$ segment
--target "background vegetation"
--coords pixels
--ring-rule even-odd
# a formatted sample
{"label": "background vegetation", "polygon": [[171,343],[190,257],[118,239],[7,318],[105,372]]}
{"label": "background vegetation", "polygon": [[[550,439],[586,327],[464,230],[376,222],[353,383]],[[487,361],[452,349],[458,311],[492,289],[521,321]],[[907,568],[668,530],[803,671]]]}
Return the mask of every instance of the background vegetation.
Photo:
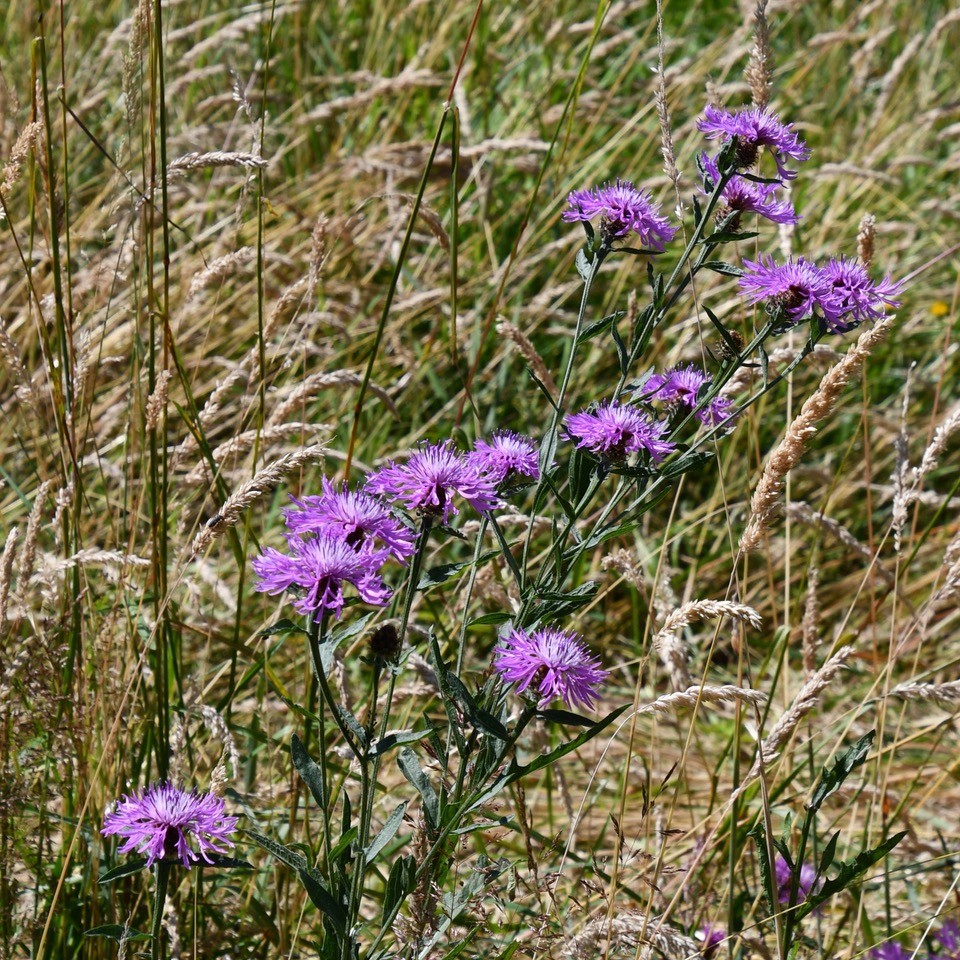
{"label": "background vegetation", "polygon": [[[289,842],[311,842],[287,748],[310,672],[300,645],[262,634],[280,605],[252,591],[248,562],[260,543],[276,543],[288,492],[316,492],[321,472],[358,474],[424,438],[476,437],[499,425],[538,434],[543,405],[504,320],[524,334],[556,375],[567,350],[581,284],[572,263],[583,235],[558,219],[569,190],[621,176],[650,187],[669,209],[690,203],[702,141],[694,126],[707,100],[737,107],[751,97],[744,75],[754,30],[750,4],[665,2],[661,58],[680,177],[677,194],[663,171],[656,104],[657,20],[653,3],[284,2],[8,3],[0,39],[0,526],[6,546],[0,566],[0,949],[3,957],[115,957],[117,946],[81,934],[100,923],[145,925],[149,892],[142,876],[99,888],[97,876],[116,863],[99,834],[104,809],[124,790],[164,774],[228,788],[229,805]],[[574,623],[614,671],[605,708],[670,689],[649,642],[668,612],[689,599],[740,599],[763,614],[762,630],[693,624],[683,632],[695,677],[749,684],[771,696],[762,717],[731,706],[635,722],[497,808],[523,826],[463,841],[460,870],[468,877],[482,852],[501,872],[437,955],[471,930],[470,953],[546,957],[622,949],[591,934],[598,918],[664,916],[681,932],[746,916],[738,951],[773,956],[756,925],[766,916],[749,829],[766,814],[776,834],[799,812],[821,768],[843,744],[875,727],[878,740],[864,768],[820,812],[817,832],[850,853],[907,829],[894,854],[805,928],[823,955],[853,958],[895,934],[912,949],[937,921],[958,911],[958,591],[956,332],[960,11],[948,4],[770,2],[774,108],[801,131],[814,153],[792,190],[803,221],[791,237],[767,227],[741,251],[854,255],[861,216],[876,217],[876,268],[900,278],[914,273],[894,328],[788,481],[785,516],[769,531],[765,551],[734,563],[750,496],[765,457],[836,354],[823,350],[718,444],[716,466],[686,477],[634,538],[599,548],[581,573],[604,587]],[[317,918],[291,876],[242,844],[256,871],[183,876],[172,916],[183,956],[307,957]],[[720,815],[758,736],[791,706],[805,679],[803,649],[819,663],[847,641],[856,649],[734,818]],[[197,555],[190,546],[227,497],[266,465],[317,442],[286,479]],[[658,364],[701,359],[714,336],[692,308],[653,347]],[[586,404],[616,380],[616,355],[598,339],[575,375],[571,407]],[[594,309],[620,309],[645,278],[635,259],[621,258],[600,274]],[[752,321],[729,278],[717,276],[708,296],[729,325],[749,334]],[[458,603],[456,584],[427,594],[416,616],[441,625]],[[468,660],[478,676],[488,668],[494,627],[470,630]],[[482,573],[482,613],[508,603],[502,570]],[[415,673],[401,679],[413,713],[429,693]],[[913,474],[934,437],[943,441],[938,466]],[[175,746],[170,770],[157,769],[164,740]],[[453,107],[432,156],[446,98]],[[342,683],[358,680],[347,651]],[[410,215],[431,156],[418,215]]]}

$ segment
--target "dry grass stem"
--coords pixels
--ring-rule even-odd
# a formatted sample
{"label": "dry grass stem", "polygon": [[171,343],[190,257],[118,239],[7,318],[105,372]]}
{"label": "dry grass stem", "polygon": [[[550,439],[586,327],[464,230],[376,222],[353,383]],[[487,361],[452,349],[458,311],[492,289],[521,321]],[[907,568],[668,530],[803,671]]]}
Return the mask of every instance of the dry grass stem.
{"label": "dry grass stem", "polygon": [[873,262],[876,218],[869,213],[865,213],[860,221],[857,237],[857,243],[858,257],[865,267],[869,269]]}
{"label": "dry grass stem", "polygon": [[[342,370],[328,373],[318,373],[310,375],[296,384],[286,397],[281,400],[271,412],[267,422],[268,427],[282,422],[288,415],[297,410],[303,411],[307,401],[321,390],[328,387],[355,386],[359,387],[363,381],[363,376],[352,371]],[[383,402],[394,416],[398,415],[396,407],[386,390],[370,381],[367,385],[367,390]]]}
{"label": "dry grass stem", "polygon": [[788,516],[804,524],[822,529],[831,534],[834,539],[865,560],[868,566],[872,565],[878,577],[891,586],[895,584],[896,577],[865,544],[858,540],[847,528],[837,521],[814,509],[804,501],[791,501],[785,508]]}
{"label": "dry grass stem", "polygon": [[818,590],[820,577],[819,567],[814,560],[809,568],[807,589],[801,626],[802,642],[802,655],[805,675],[808,679],[812,677],[816,671],[817,654],[821,642],[820,627],[820,607]]}
{"label": "dry grass stem", "polygon": [[887,696],[906,700],[919,701],[932,701],[946,708],[952,708],[960,703],[960,680],[941,683],[924,683],[914,682],[901,684],[891,689]]}
{"label": "dry grass stem", "polygon": [[211,518],[195,537],[192,546],[192,554],[196,555],[238,522],[247,508],[266,494],[272,492],[281,481],[292,472],[307,464],[322,460],[328,451],[324,445],[317,444],[280,458],[260,471],[226,500],[215,517]]}
{"label": "dry grass stem", "polygon": [[[741,366],[724,386],[721,392],[723,396],[734,397],[757,380],[761,376],[761,372],[758,368],[747,366]],[[805,362],[809,363],[818,364],[822,366],[840,361],[842,355],[832,348],[824,344],[818,344]],[[781,364],[786,363],[795,359],[797,352],[795,348],[788,346],[782,346],[771,351],[768,358],[768,367],[773,371]]]}
{"label": "dry grass stem", "polygon": [[751,607],[728,601],[696,600],[687,603],[670,613],[653,639],[653,645],[670,674],[675,690],[683,690],[690,686],[691,678],[687,667],[688,653],[687,647],[680,637],[679,632],[682,628],[696,622],[725,616],[759,629],[762,624],[761,616]]}
{"label": "dry grass stem", "polygon": [[9,532],[5,541],[3,553],[0,557],[0,632],[5,628],[7,621],[7,611],[12,579],[13,568],[18,552],[19,528],[13,527]]}
{"label": "dry grass stem", "polygon": [[167,176],[168,182],[179,178],[194,170],[227,167],[242,167],[250,169],[265,169],[269,162],[256,154],[232,151],[210,151],[204,153],[192,152],[176,158],[169,163],[167,170]]}
{"label": "dry grass stem", "polygon": [[158,426],[167,404],[169,384],[172,378],[170,370],[163,370],[158,373],[154,390],[148,397],[145,408],[145,422],[148,430],[155,430]]}
{"label": "dry grass stem", "polygon": [[187,299],[192,299],[205,288],[221,282],[234,275],[239,267],[246,266],[255,261],[256,257],[256,250],[252,247],[242,247],[235,251],[212,260],[204,269],[197,273],[191,281],[188,290]]}
{"label": "dry grass stem", "polygon": [[512,342],[526,361],[533,373],[547,390],[551,397],[556,398],[558,394],[557,386],[549,370],[530,340],[514,325],[506,320],[500,320],[497,324],[498,333]]}
{"label": "dry grass stem", "polygon": [[639,706],[635,715],[659,715],[671,713],[684,708],[697,709],[701,704],[744,703],[761,706],[767,702],[767,696],[762,692],[732,685],[715,686],[695,684],[686,689],[663,695],[652,702]]}
{"label": "dry grass stem", "polygon": [[666,82],[664,70],[664,44],[663,33],[662,0],[657,0],[657,61],[655,94],[654,98],[660,131],[662,156],[664,161],[664,169],[669,180],[673,183],[679,205],[679,183],[680,175],[678,171],[666,90]]}
{"label": "dry grass stem", "polygon": [[840,362],[824,376],[815,392],[804,403],[799,414],[789,426],[783,439],[770,456],[751,499],[750,519],[740,542],[740,550],[745,553],[758,547],[776,512],[784,480],[790,471],[799,461],[810,441],[817,431],[817,425],[831,413],[847,385],[856,374],[874,346],[883,338],[893,321],[891,316],[882,319],[863,333]]}
{"label": "dry grass stem", "polygon": [[745,77],[751,89],[753,106],[759,109],[765,109],[769,104],[771,88],[772,58],[769,36],[769,30],[766,14],[766,0],[758,0],[753,15],[753,44],[748,65],[745,72]]}
{"label": "dry grass stem", "polygon": [[605,914],[587,923],[581,932],[567,942],[564,952],[575,960],[595,960],[602,956],[648,958],[652,948],[671,960],[698,960],[702,956],[699,944],[657,917],[651,917],[632,911],[618,911],[617,916],[609,917]]}
{"label": "dry grass stem", "polygon": [[[0,175],[0,196],[5,202],[9,197],[13,187],[21,177],[24,165],[31,151],[42,139],[44,127],[40,120],[28,123],[19,134],[15,142],[9,159],[4,166]],[[0,221],[5,217],[4,209],[0,206]]]}

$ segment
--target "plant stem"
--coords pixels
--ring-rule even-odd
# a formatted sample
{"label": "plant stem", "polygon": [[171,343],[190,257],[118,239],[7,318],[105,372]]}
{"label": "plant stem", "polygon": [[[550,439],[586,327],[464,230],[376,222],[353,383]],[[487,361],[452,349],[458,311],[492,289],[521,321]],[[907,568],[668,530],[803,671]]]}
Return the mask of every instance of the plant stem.
{"label": "plant stem", "polygon": [[169,878],[172,864],[162,859],[157,861],[156,868],[156,886],[151,934],[152,938],[152,960],[163,960],[166,952],[161,940],[161,932],[163,912],[165,904]]}

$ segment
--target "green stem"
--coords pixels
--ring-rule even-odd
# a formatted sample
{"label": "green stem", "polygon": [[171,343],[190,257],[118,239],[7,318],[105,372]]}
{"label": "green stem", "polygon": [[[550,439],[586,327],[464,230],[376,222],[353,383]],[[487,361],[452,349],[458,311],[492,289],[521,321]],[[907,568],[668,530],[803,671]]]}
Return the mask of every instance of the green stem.
{"label": "green stem", "polygon": [[152,960],[162,960],[166,953],[161,937],[162,920],[168,885],[172,864],[162,859],[157,861],[156,868],[156,886],[152,927]]}

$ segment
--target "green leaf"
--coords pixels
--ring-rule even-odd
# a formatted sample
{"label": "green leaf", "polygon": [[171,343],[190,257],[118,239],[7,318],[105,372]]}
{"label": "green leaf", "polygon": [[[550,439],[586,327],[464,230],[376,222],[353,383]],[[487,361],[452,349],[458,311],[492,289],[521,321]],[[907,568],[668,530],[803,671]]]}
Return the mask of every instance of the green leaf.
{"label": "green leaf", "polygon": [[380,832],[364,851],[364,857],[367,863],[371,863],[375,858],[393,838],[398,831],[408,805],[408,801],[403,801],[396,808],[384,824]]}
{"label": "green leaf", "polygon": [[99,878],[98,884],[107,884],[124,877],[134,874],[146,868],[147,864],[147,859],[138,859],[127,862],[108,871]]}
{"label": "green leaf", "polygon": [[668,464],[661,474],[662,479],[671,479],[697,468],[712,460],[714,456],[713,451],[692,451],[685,454]]}
{"label": "green leaf", "polygon": [[306,635],[307,631],[302,626],[289,619],[285,618],[277,621],[271,625],[258,632],[257,637],[264,638],[272,636],[292,633],[296,633]]}
{"label": "green leaf", "polygon": [[816,812],[827,798],[840,787],[854,769],[864,763],[875,740],[876,730],[871,730],[845,751],[835,757],[833,766],[829,770],[825,768],[807,806],[807,811]]}
{"label": "green leaf", "polygon": [[869,869],[881,860],[908,834],[906,830],[886,839],[875,848],[863,851],[852,860],[840,862],[837,876],[827,879],[819,891],[810,895],[798,909],[797,921],[801,920],[832,896],[844,890]]}
{"label": "green leaf", "polygon": [[399,753],[398,764],[401,771],[407,779],[417,790],[422,798],[424,814],[429,825],[436,831],[439,824],[439,800],[427,774],[421,768],[415,753],[407,747],[402,747]]}
{"label": "green leaf", "polygon": [[152,939],[151,934],[117,924],[105,924],[83,932],[85,937],[101,937],[120,942]]}
{"label": "green leaf", "polygon": [[585,717],[562,709],[547,709],[536,711],[536,716],[551,722],[569,725],[589,727],[593,726],[596,721],[592,718]]}
{"label": "green leaf", "polygon": [[346,912],[324,886],[320,877],[301,854],[255,831],[246,830],[246,835],[281,862],[295,870],[312,903],[327,916],[341,934],[345,934],[347,923]]}
{"label": "green leaf", "polygon": [[836,848],[840,835],[840,831],[837,831],[831,838],[826,845],[821,856],[819,864],[817,868],[817,874],[821,876],[825,875],[835,859]]}
{"label": "green leaf", "polygon": [[[423,591],[442,584],[451,579],[473,564],[474,559],[466,561],[439,565],[429,569],[423,574],[417,586],[417,590]],[[484,553],[477,561],[478,565],[500,555],[499,550]]]}
{"label": "green leaf", "polygon": [[743,270],[735,265],[722,261],[708,261],[702,264],[702,268],[707,269],[720,274],[729,276],[738,277],[743,276]]}
{"label": "green leaf", "polygon": [[349,852],[351,846],[358,836],[358,827],[352,827],[344,833],[330,851],[330,858],[331,862],[335,862],[341,859],[343,854]]}
{"label": "green leaf", "polygon": [[538,600],[537,615],[542,618],[549,617],[559,619],[587,604],[594,598],[599,589],[599,584],[595,581],[587,581],[569,592],[548,592],[541,594]]}
{"label": "green leaf", "polygon": [[770,861],[763,822],[759,822],[746,834],[755,840],[757,849],[757,859],[760,872],[762,886],[768,910],[771,914],[777,911],[777,899],[774,878],[774,872]]}
{"label": "green leaf", "polygon": [[318,764],[311,759],[298,736],[294,734],[291,741],[291,753],[294,765],[300,777],[307,786],[320,809],[326,811],[328,803],[328,799],[324,790],[322,771]]}
{"label": "green leaf", "polygon": [[592,267],[591,262],[588,258],[583,248],[577,251],[575,259],[575,266],[580,277],[585,283],[589,279],[592,272]]}
{"label": "green leaf", "polygon": [[390,917],[395,909],[410,893],[414,888],[417,865],[415,858],[411,855],[398,858],[393,864],[385,886],[382,910],[382,916],[385,920]]}
{"label": "green leaf", "polygon": [[608,328],[614,321],[618,320],[624,316],[624,311],[619,311],[602,318],[587,325],[582,331],[578,342],[582,342],[591,339]]}
{"label": "green leaf", "polygon": [[379,756],[400,745],[418,742],[431,734],[432,730],[427,729],[418,731],[399,731],[387,734],[382,738],[376,742],[371,752],[371,756]]}
{"label": "green leaf", "polygon": [[498,625],[507,622],[511,619],[511,615],[504,612],[494,612],[479,616],[469,621],[467,625],[469,627],[484,625]]}
{"label": "green leaf", "polygon": [[254,869],[253,865],[246,861],[241,859],[230,857],[216,853],[209,853],[208,855],[210,862],[206,864],[202,859],[196,864],[200,868],[248,869]]}

